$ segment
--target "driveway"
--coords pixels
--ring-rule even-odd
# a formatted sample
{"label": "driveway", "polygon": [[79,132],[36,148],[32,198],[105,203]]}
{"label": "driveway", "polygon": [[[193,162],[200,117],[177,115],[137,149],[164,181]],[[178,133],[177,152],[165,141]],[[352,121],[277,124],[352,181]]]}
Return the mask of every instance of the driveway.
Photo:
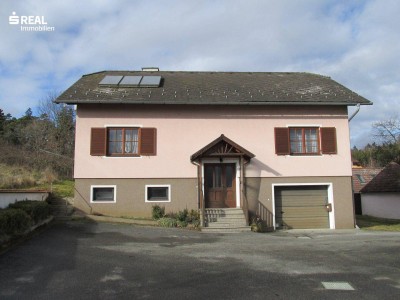
{"label": "driveway", "polygon": [[354,230],[340,231],[286,231],[275,233],[208,234],[187,230],[144,227],[122,224],[98,223],[83,221],[73,221],[64,223],[55,223],[27,241],[0,255],[0,299],[250,299],[400,299],[400,233],[368,232]]}

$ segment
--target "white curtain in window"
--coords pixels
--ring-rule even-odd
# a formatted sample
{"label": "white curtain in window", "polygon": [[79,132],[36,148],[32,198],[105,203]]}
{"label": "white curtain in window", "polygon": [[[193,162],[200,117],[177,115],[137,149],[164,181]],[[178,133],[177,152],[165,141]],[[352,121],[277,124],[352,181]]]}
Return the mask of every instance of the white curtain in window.
{"label": "white curtain in window", "polygon": [[125,130],[125,153],[130,153],[134,154],[138,153],[138,130],[136,129],[129,129]]}

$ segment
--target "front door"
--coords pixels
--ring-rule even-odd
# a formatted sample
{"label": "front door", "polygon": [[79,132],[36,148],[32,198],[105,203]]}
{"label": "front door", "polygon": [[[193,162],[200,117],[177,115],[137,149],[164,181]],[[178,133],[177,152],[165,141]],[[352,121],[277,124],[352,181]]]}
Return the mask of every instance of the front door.
{"label": "front door", "polygon": [[204,164],[204,177],[205,199],[205,208],[236,208],[236,168],[235,164],[231,163],[224,164]]}

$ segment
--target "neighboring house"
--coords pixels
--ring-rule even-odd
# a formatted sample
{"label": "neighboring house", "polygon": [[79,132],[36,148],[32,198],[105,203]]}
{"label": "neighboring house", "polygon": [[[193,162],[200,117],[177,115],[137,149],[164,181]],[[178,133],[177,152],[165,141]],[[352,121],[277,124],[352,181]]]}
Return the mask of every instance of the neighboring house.
{"label": "neighboring house", "polygon": [[394,162],[391,162],[365,186],[360,190],[362,203],[363,215],[368,215],[376,217],[396,219],[400,219],[400,165]]}
{"label": "neighboring house", "polygon": [[353,176],[353,188],[354,198],[355,214],[358,215],[362,215],[362,210],[361,197],[360,190],[365,186],[381,171],[382,171],[382,168],[366,168],[356,165],[355,164],[353,160],[353,166],[352,170]]}
{"label": "neighboring house", "polygon": [[58,97],[56,103],[76,104],[75,206],[82,211],[117,216],[150,217],[153,204],[160,204],[170,211],[197,209],[207,214],[206,209],[231,208],[243,209],[245,217],[260,216],[270,228],[354,228],[354,218],[352,198],[350,142],[347,107],[359,104],[368,105],[372,103],[328,77],[307,73],[199,72],[143,71],[107,71],[85,75]]}

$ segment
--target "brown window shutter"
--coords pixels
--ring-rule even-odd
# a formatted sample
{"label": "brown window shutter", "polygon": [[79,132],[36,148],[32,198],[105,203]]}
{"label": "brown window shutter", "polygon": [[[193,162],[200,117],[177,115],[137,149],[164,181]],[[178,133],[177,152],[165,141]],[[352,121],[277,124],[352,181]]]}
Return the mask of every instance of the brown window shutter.
{"label": "brown window shutter", "polygon": [[279,155],[289,155],[290,153],[289,131],[289,128],[275,128],[275,146],[276,154]]}
{"label": "brown window shutter", "polygon": [[157,137],[157,133],[156,128],[141,128],[140,131],[140,141],[141,139],[140,148],[140,153],[141,155],[150,156],[155,156],[156,154]]}
{"label": "brown window shutter", "polygon": [[107,129],[105,128],[91,128],[91,136],[90,151],[90,155],[95,156],[105,156],[106,154],[106,141]]}
{"label": "brown window shutter", "polygon": [[321,152],[324,154],[337,154],[337,143],[336,132],[336,128],[332,127],[327,127],[325,128],[321,128]]}

